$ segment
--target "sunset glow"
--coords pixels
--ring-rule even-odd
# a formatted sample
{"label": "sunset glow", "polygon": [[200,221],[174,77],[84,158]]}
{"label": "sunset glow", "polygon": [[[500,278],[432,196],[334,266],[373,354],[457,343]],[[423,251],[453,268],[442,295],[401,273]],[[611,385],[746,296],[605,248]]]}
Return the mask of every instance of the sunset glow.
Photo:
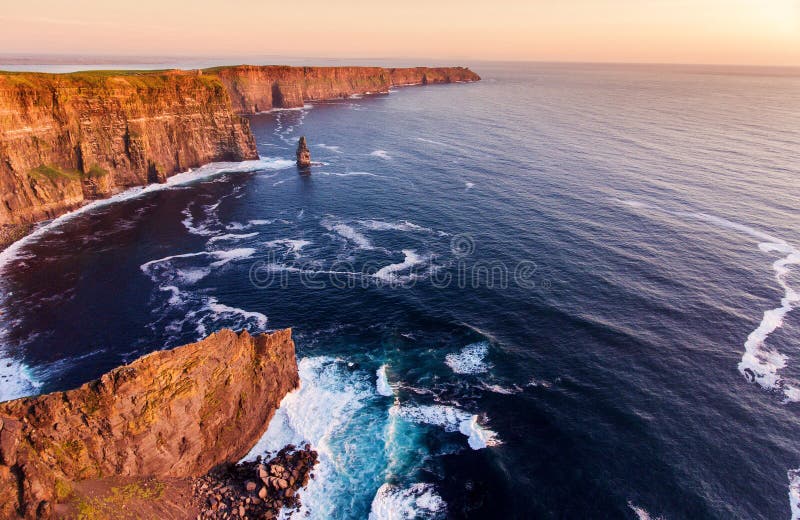
{"label": "sunset glow", "polygon": [[460,1],[451,0],[380,3],[349,0],[334,2],[311,0],[296,4],[243,0],[224,4],[207,0],[166,2],[151,0],[123,3],[82,0],[71,2],[44,0],[22,2],[4,0],[0,15],[0,49],[5,53],[59,53],[193,55],[260,55],[347,58],[396,58],[643,62],[800,65],[800,0],[572,0],[556,2],[538,0]]}

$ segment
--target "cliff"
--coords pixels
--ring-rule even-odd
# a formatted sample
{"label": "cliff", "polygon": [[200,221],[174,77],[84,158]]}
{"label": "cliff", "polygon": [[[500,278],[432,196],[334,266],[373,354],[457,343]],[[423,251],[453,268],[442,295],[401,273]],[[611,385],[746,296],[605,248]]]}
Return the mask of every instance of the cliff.
{"label": "cliff", "polygon": [[305,102],[346,97],[354,94],[386,93],[391,86],[477,81],[480,76],[465,68],[294,67],[282,66],[235,66],[193,71],[98,71],[67,74],[0,73],[0,249],[26,232],[32,223],[57,216],[92,199],[106,197],[125,188],[163,181],[175,173],[213,161],[237,161],[259,157],[247,120],[241,116],[277,108],[301,107]]}
{"label": "cliff", "polygon": [[224,160],[236,161],[257,158],[256,146],[247,121],[233,111],[227,91],[217,77],[186,73],[124,73],[89,72],[63,75],[0,73],[0,225],[30,223],[56,216],[93,198],[104,197],[128,187],[163,181],[170,175],[208,162]]}
{"label": "cliff", "polygon": [[245,455],[263,434],[284,395],[299,385],[299,380],[291,329],[253,337],[246,332],[220,331],[199,342],[145,356],[74,390],[0,403],[0,518],[48,516],[72,482],[119,477],[146,477],[182,478],[202,475],[221,463],[237,461]]}
{"label": "cliff", "polygon": [[234,108],[239,114],[252,114],[276,108],[290,108],[301,107],[307,102],[343,98],[356,94],[387,93],[392,86],[399,86],[479,81],[480,77],[469,69],[461,67],[439,68],[418,67],[414,68],[344,67],[240,66],[209,69],[206,72],[216,74],[227,88]]}

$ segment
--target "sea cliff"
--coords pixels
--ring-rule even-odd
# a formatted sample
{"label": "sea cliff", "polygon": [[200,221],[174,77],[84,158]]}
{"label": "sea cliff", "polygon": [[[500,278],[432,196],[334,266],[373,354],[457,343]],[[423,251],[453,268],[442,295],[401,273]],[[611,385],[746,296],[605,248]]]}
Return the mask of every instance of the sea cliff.
{"label": "sea cliff", "polygon": [[300,384],[290,329],[257,336],[223,329],[201,341],[166,351],[158,351],[110,372],[78,389],[0,403],[0,518],[26,518],[49,517],[77,481],[122,477],[175,478],[198,477],[219,465],[239,461],[265,432],[271,418],[283,397]]}
{"label": "sea cliff", "polygon": [[89,72],[63,75],[0,73],[0,224],[25,224],[53,217],[81,205],[88,199],[101,198],[129,187],[164,181],[170,175],[211,161],[228,160],[235,161],[257,158],[255,143],[247,121],[232,111],[228,92],[218,78],[204,75],[180,73],[122,73]]}
{"label": "sea cliff", "polygon": [[360,67],[300,67],[278,66],[236,66],[210,69],[206,72],[217,74],[228,90],[235,111],[240,114],[252,114],[276,108],[292,108],[303,107],[303,103],[373,93],[387,93],[391,87],[401,86],[479,81],[480,77],[469,69],[461,67],[433,68],[426,67],[404,68]]}
{"label": "sea cliff", "polygon": [[303,103],[370,93],[386,93],[392,86],[478,81],[480,76],[465,68],[296,67],[280,66],[233,66],[194,71],[97,71],[66,74],[0,73],[0,249],[24,233],[33,223],[58,216],[93,199],[107,197],[126,188],[164,181],[171,175],[210,162],[256,159],[258,155],[248,120],[242,116],[277,108],[300,107]]}

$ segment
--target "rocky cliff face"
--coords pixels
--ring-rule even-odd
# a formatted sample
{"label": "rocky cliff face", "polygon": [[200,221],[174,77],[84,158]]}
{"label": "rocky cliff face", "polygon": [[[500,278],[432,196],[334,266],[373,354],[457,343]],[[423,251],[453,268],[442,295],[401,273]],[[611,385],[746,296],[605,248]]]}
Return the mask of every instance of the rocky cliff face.
{"label": "rocky cliff face", "polygon": [[188,73],[110,74],[101,71],[63,75],[0,73],[0,225],[28,223],[56,216],[93,198],[104,197],[128,187],[163,181],[172,174],[209,162],[223,160],[237,161],[258,158],[248,122],[233,111],[227,91],[217,77]]}
{"label": "rocky cliff face", "polygon": [[125,188],[161,181],[175,173],[213,161],[235,161],[258,158],[248,121],[240,116],[273,109],[303,106],[304,102],[346,97],[355,94],[387,92],[391,86],[476,81],[481,78],[467,68],[426,68],[235,66],[195,71],[139,72],[86,72],[67,74],[0,73],[0,249],[38,221],[54,217],[85,203],[89,199],[106,197]]}
{"label": "rocky cliff face", "polygon": [[479,81],[480,77],[469,69],[460,67],[438,68],[323,67],[255,66],[239,66],[211,69],[207,71],[217,74],[228,90],[235,110],[241,114],[252,114],[276,108],[288,108],[301,107],[305,102],[341,98],[356,94],[385,93],[393,86]]}
{"label": "rocky cliff face", "polygon": [[75,481],[113,477],[185,477],[202,475],[218,464],[240,460],[264,433],[273,414],[284,395],[300,385],[291,330],[287,330],[253,337],[246,332],[220,331],[199,342],[167,351],[156,352],[115,370],[75,390],[0,403],[0,518],[48,516],[63,489]]}

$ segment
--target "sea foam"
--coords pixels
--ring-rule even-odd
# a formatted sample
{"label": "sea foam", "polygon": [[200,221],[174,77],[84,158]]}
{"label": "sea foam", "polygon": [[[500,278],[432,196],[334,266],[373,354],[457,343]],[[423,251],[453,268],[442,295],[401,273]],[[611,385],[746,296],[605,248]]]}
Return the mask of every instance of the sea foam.
{"label": "sea foam", "polygon": [[[333,517],[343,501],[369,487],[370,478],[377,478],[379,470],[371,467],[383,452],[383,445],[370,440],[383,426],[370,421],[365,428],[357,428],[358,432],[351,431],[354,421],[363,414],[369,401],[375,395],[373,388],[361,374],[350,372],[334,359],[329,357],[306,357],[299,361],[300,388],[291,392],[284,397],[265,434],[244,459],[251,460],[260,455],[279,450],[288,444],[300,444],[308,441],[318,453],[318,464],[314,470],[315,476],[302,492],[302,509],[296,513],[297,518],[325,519]],[[373,490],[380,485],[376,481]],[[377,428],[372,433],[368,428]],[[360,436],[356,442],[354,434]]]}
{"label": "sea foam", "polygon": [[791,514],[791,520],[800,520],[800,468],[792,470],[789,470],[787,474],[789,481],[789,494]]}
{"label": "sea foam", "polygon": [[387,372],[387,365],[383,364],[376,372],[377,379],[376,382],[376,388],[378,393],[383,396],[393,396],[393,390],[391,386],[388,381]]}
{"label": "sea foam", "polygon": [[2,357],[0,352],[0,402],[38,394],[41,387],[42,383],[33,376],[29,367],[25,364],[15,359]]}
{"label": "sea foam", "polygon": [[653,517],[649,512],[642,508],[635,505],[629,501],[628,504],[629,508],[636,514],[639,520],[664,520],[663,517]]}
{"label": "sea foam", "polygon": [[453,353],[446,355],[445,362],[456,374],[473,374],[482,373],[488,371],[488,366],[485,361],[489,345],[487,341],[483,341],[465,346],[459,353]]}
{"label": "sea foam", "polygon": [[673,212],[640,201],[620,200],[620,202],[631,207],[660,211],[678,217],[696,219],[721,228],[730,229],[757,239],[759,250],[767,254],[774,253],[785,255],[771,263],[775,279],[784,292],[778,307],[764,311],[762,318],[757,328],[749,334],[744,344],[745,350],[737,369],[750,381],[759,384],[762,388],[781,392],[784,396],[784,402],[800,402],[800,382],[782,377],[779,372],[788,365],[788,356],[765,344],[770,335],[782,326],[785,316],[800,304],[800,292],[790,285],[791,267],[800,265],[800,251],[786,241],[745,225],[702,212]]}
{"label": "sea foam", "polygon": [[390,409],[389,413],[412,422],[427,424],[440,427],[449,432],[459,432],[467,437],[469,446],[474,450],[480,449],[501,444],[496,433],[483,427],[478,421],[478,416],[455,407],[438,404],[432,405],[418,405],[405,404],[401,405],[395,405]]}
{"label": "sea foam", "polygon": [[12,244],[0,253],[0,271],[4,270],[8,263],[17,258],[24,246],[34,242],[78,216],[106,206],[133,199],[155,192],[182,186],[227,173],[243,173],[256,171],[264,169],[280,169],[288,167],[285,159],[265,158],[247,161],[235,163],[213,163],[169,177],[164,183],[156,183],[141,187],[134,187],[106,199],[94,201],[75,210],[64,214],[53,220],[37,227],[33,232]]}
{"label": "sea foam", "polygon": [[426,260],[421,257],[413,250],[403,250],[404,258],[403,262],[388,265],[378,270],[373,276],[378,279],[390,283],[395,283],[408,281],[414,278],[414,272],[403,276],[396,274],[408,270],[417,265],[422,263]]}
{"label": "sea foam", "polygon": [[416,483],[404,488],[385,483],[378,489],[373,500],[368,520],[389,520],[426,519],[435,518],[445,511],[446,507],[445,503],[437,493],[431,484]]}
{"label": "sea foam", "polygon": [[390,160],[391,156],[384,150],[376,150],[372,152],[371,151],[370,156],[371,156],[380,158],[384,160]]}
{"label": "sea foam", "polygon": [[333,231],[346,240],[352,243],[361,249],[367,250],[374,249],[369,239],[352,226],[340,221],[336,221],[326,217],[321,221],[321,225],[330,231]]}

